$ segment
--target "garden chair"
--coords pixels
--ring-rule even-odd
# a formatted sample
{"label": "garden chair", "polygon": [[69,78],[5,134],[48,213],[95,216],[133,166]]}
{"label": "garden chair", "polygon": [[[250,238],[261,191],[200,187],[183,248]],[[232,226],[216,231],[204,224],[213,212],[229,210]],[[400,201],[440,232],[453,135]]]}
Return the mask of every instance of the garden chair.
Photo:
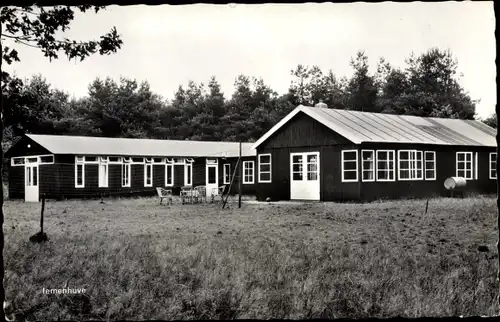
{"label": "garden chair", "polygon": [[180,196],[181,198],[182,204],[185,204],[186,202],[187,201],[191,203],[192,203],[193,199],[193,188],[190,186],[184,186],[182,187],[181,188]]}
{"label": "garden chair", "polygon": [[158,196],[160,199],[160,205],[162,204],[162,200],[165,199],[167,199],[167,204],[172,204],[172,190],[168,189],[160,188],[162,187],[158,187],[156,188],[158,195]]}
{"label": "garden chair", "polygon": [[211,200],[213,204],[215,201],[220,202],[222,202],[223,198],[223,194],[225,189],[225,185],[223,185],[221,186],[213,189],[211,195]]}
{"label": "garden chair", "polygon": [[201,202],[205,201],[206,203],[206,186],[196,186],[194,189],[196,192],[194,196],[195,200],[195,202]]}

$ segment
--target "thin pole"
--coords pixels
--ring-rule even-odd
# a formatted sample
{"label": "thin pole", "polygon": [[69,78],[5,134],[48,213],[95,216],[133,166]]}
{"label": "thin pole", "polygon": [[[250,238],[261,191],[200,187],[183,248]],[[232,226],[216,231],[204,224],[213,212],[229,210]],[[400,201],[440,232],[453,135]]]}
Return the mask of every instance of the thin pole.
{"label": "thin pole", "polygon": [[[239,189],[238,204],[238,208],[241,208],[242,187],[243,172],[243,168],[240,164],[239,172],[240,174],[238,183],[239,185]],[[241,160],[242,154],[242,144],[240,141],[239,146],[239,160]]]}
{"label": "thin pole", "polygon": [[230,195],[232,185],[236,176],[236,175],[240,161],[240,159],[238,159],[236,165],[235,170],[233,172],[232,178],[230,184],[228,191],[228,192],[225,199],[224,200],[222,208],[223,210],[225,206],[229,197],[229,193]]}
{"label": "thin pole", "polygon": [[42,198],[41,215],[40,222],[41,232],[43,235],[43,227],[44,215],[45,199],[45,194],[42,194]]}

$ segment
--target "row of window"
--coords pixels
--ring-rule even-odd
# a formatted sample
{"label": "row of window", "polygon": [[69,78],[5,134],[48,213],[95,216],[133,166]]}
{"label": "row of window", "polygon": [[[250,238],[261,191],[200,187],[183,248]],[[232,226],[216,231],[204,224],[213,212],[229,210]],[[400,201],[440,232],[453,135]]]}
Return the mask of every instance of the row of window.
{"label": "row of window", "polygon": [[[165,164],[165,186],[169,187],[174,185],[174,165],[184,165],[184,186],[192,185],[192,159],[176,159],[154,158],[142,158],[86,157],[76,157],[75,161],[75,188],[85,188],[85,164],[98,164],[98,187],[108,188],[109,174],[109,164],[121,164],[121,169],[122,187],[131,187],[131,164],[144,164],[144,187],[153,187],[153,164]],[[254,161],[243,161],[243,184],[254,184]],[[223,164],[223,180],[224,184],[230,184],[231,180],[231,164]],[[270,179],[270,162],[269,165],[269,172],[264,171],[261,177]],[[207,164],[218,164],[217,159],[212,160],[207,159]]]}
{"label": "row of window", "polygon": [[[436,180],[435,151],[399,150],[398,155],[399,165],[398,180],[402,181],[419,180]],[[361,150],[361,171],[362,181],[366,182],[379,181],[396,181],[396,162],[395,158],[396,154],[394,150]],[[342,153],[342,165],[341,169],[342,177],[342,182],[358,182],[358,150],[344,150]]]}
{"label": "row of window", "polygon": [[75,157],[75,188],[85,188],[85,164],[98,164],[98,187],[108,188],[109,176],[109,164],[121,164],[121,183],[122,187],[131,187],[131,164],[144,164],[144,187],[153,187],[153,164],[165,164],[165,186],[173,186],[174,170],[174,165],[184,165],[184,185],[192,185],[192,165],[193,159],[186,159],[182,158],[178,159],[158,158],[139,158],[117,157],[90,157],[86,156],[79,157]]}
{"label": "row of window", "polygon": [[[398,150],[398,181],[426,180],[436,180],[436,155],[434,151],[402,150]],[[361,150],[361,180],[365,182],[376,181],[396,181],[396,154],[394,150]],[[463,177],[468,180],[478,179],[478,153],[468,152],[456,152],[456,176]],[[342,175],[342,182],[358,182],[358,150],[344,150],[342,153],[341,171]],[[489,179],[496,179],[496,153],[489,153]]]}

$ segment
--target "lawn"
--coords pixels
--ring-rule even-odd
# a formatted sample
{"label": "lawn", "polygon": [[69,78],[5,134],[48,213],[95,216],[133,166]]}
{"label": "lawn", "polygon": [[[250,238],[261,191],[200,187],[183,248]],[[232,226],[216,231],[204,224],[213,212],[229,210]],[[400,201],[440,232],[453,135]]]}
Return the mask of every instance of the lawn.
{"label": "lawn", "polygon": [[[497,314],[498,286],[496,279],[498,256],[496,249],[496,201],[492,196],[460,199],[431,199],[425,216],[425,200],[393,201],[364,204],[315,203],[305,204],[245,204],[240,210],[232,200],[228,209],[221,210],[219,205],[159,205],[156,199],[111,199],[102,204],[97,200],[83,201],[47,201],[45,213],[45,230],[51,240],[44,244],[32,244],[27,239],[39,230],[40,204],[5,201],[5,283],[7,300],[12,301],[16,309],[35,319],[104,319],[178,319],[287,318],[293,319],[359,317],[490,315]],[[62,288],[85,288],[86,295],[42,294],[42,288]],[[478,252],[480,245],[488,246],[489,252]]]}

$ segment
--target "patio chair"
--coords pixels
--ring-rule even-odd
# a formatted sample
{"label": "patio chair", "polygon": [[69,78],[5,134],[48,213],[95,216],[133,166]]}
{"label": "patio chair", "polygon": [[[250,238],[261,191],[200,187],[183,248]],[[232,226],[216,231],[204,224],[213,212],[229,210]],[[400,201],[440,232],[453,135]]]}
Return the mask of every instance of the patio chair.
{"label": "patio chair", "polygon": [[162,200],[165,199],[167,199],[167,204],[172,204],[172,190],[168,189],[160,188],[162,187],[158,187],[156,188],[158,196],[160,199],[160,205],[162,204]]}
{"label": "patio chair", "polygon": [[223,198],[223,194],[225,189],[225,185],[223,185],[221,186],[213,189],[211,195],[211,200],[213,204],[215,201],[220,202],[222,202]]}
{"label": "patio chair", "polygon": [[182,204],[185,204],[187,199],[190,203],[193,201],[193,190],[192,186],[184,186],[182,187],[181,188],[180,196],[181,198]]}
{"label": "patio chair", "polygon": [[206,203],[206,186],[196,186],[194,189],[196,192],[194,196],[195,202],[201,202],[205,201]]}

